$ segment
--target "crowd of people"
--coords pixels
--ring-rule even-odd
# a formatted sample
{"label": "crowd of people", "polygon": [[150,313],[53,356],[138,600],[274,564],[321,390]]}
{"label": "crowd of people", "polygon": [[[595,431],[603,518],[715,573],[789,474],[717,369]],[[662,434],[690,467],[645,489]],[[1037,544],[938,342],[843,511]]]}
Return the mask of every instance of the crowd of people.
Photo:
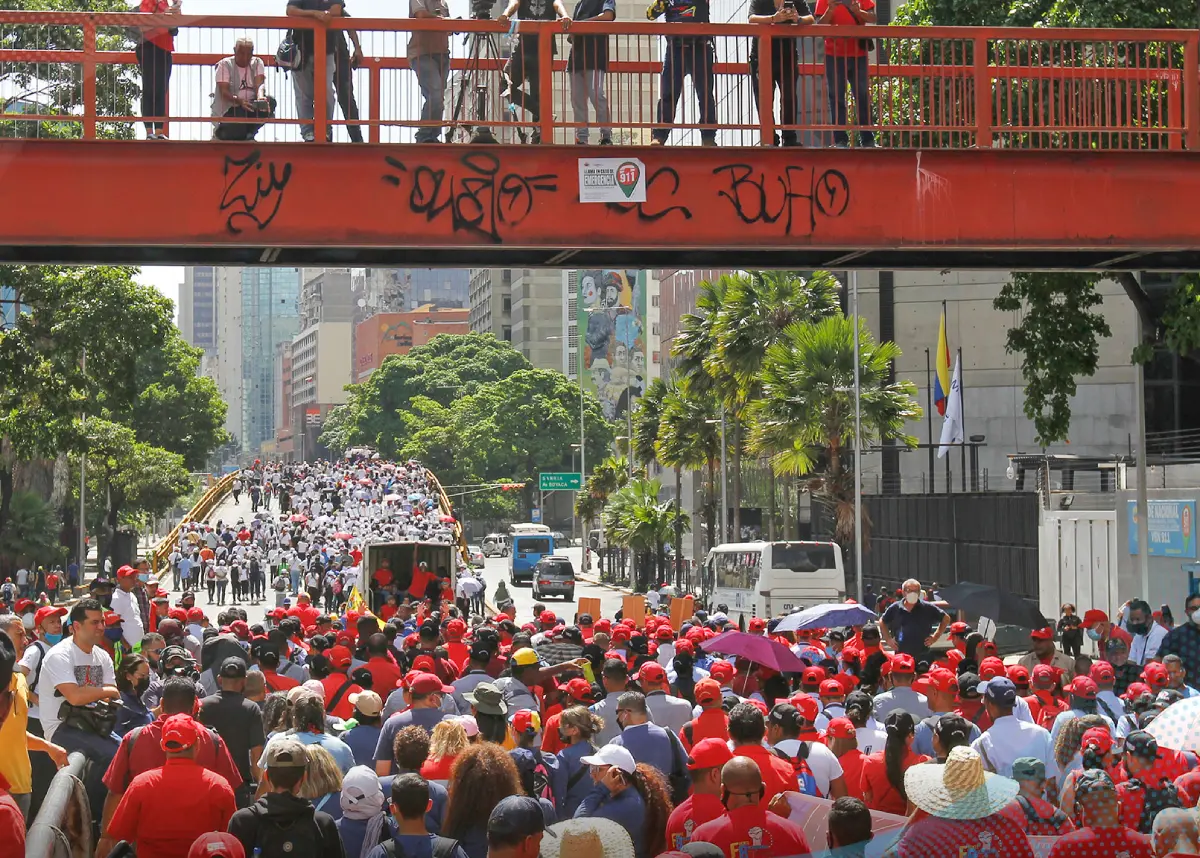
{"label": "crowd of people", "polygon": [[[919,582],[907,581],[875,621],[844,628],[780,632],[780,618],[751,618],[744,631],[802,659],[804,670],[786,673],[724,653],[719,634],[740,629],[719,605],[672,619],[669,605],[650,606],[644,618],[560,613],[538,604],[529,615],[462,598],[436,571],[412,569],[417,592],[362,569],[361,550],[376,541],[454,539],[422,466],[363,457],[334,463],[252,467],[235,486],[258,511],[250,523],[185,526],[171,565],[183,589],[206,583],[210,569],[258,567],[270,589],[284,582],[284,598],[253,623],[244,604],[257,593],[250,578],[224,602],[215,586],[203,608],[191,589],[173,603],[144,564],[123,566],[68,607],[18,598],[0,618],[0,855],[14,854],[53,774],[72,752],[83,753],[98,856],[272,858],[531,858],[535,856],[780,858],[815,854],[851,858],[888,854],[904,858],[1113,858],[1200,854],[1195,806],[1200,796],[1200,764],[1186,730],[1158,730],[1188,711],[1200,670],[1200,595],[1186,600],[1187,623],[1173,628],[1137,599],[1114,614],[1065,606],[1059,629],[1081,631],[1097,655],[1063,653],[1054,627],[1033,630],[1028,654],[1006,665],[992,643],[928,599]],[[349,595],[320,607],[306,576],[315,568],[348,586]]]}
{"label": "crowd of people", "polygon": [[[283,10],[298,23],[275,53],[278,66],[290,71],[302,140],[314,141],[315,91],[322,87],[327,120],[340,105],[351,141],[363,143],[362,124],[354,91],[354,72],[365,60],[358,32],[352,28],[326,29],[330,22],[350,17],[345,0],[287,0]],[[653,145],[664,145],[669,139],[686,78],[690,76],[697,101],[703,146],[717,145],[716,43],[710,36],[668,36],[661,73]],[[214,137],[223,140],[252,140],[264,123],[276,117],[277,100],[265,93],[265,66],[248,36],[237,40],[233,54],[216,64],[213,99]],[[875,146],[868,68],[869,39],[829,36],[824,38],[825,86],[836,146],[848,146],[847,89],[852,93],[860,146]],[[612,118],[608,100],[609,36],[571,35],[567,65],[576,143],[589,143],[589,104],[603,145],[612,144]],[[440,142],[443,135],[450,67],[450,31],[415,30],[409,34],[407,53],[421,96],[420,125],[414,142]],[[148,139],[166,139],[167,96],[172,69],[176,29],[159,26],[134,29],[142,84],[141,109]],[[747,9],[751,24],[836,27],[875,24],[874,0],[817,0],[812,10],[805,0],[754,0]],[[539,34],[519,31],[504,67],[501,98],[514,116],[528,115],[533,143],[541,143],[539,124],[541,112]],[[573,22],[594,23],[616,20],[616,0],[578,0],[572,10],[560,0],[486,0],[472,3],[472,17],[490,17],[494,5],[499,21],[557,21],[568,31]],[[767,144],[800,145],[797,127],[799,46],[796,38],[777,37],[772,40],[772,88],[780,91],[782,133]],[[678,24],[711,24],[709,0],[652,0],[645,17]],[[409,0],[409,16],[414,19],[450,19],[447,0]],[[182,13],[182,0],[140,0],[137,11],[161,16]],[[324,79],[316,80],[314,27],[324,30]],[[759,100],[758,38],[750,45],[751,90]],[[496,142],[489,129],[476,125],[474,142]],[[466,121],[487,117],[452,117]]]}

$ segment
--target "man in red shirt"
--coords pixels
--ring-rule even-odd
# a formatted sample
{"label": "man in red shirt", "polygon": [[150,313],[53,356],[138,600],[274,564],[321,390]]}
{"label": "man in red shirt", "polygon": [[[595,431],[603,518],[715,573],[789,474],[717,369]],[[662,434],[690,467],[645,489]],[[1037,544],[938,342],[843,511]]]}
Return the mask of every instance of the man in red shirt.
{"label": "man in red shirt", "polygon": [[1075,804],[1082,819],[1082,828],[1057,839],[1047,858],[1092,858],[1121,855],[1127,858],[1155,858],[1148,837],[1130,829],[1121,823],[1121,807],[1117,789],[1108,774],[1100,770],[1088,770],[1081,773],[1075,781]]}
{"label": "man in red shirt", "polygon": [[1145,834],[1150,834],[1154,813],[1170,805],[1163,802],[1177,801],[1177,806],[1186,805],[1188,798],[1187,794],[1176,786],[1174,781],[1183,774],[1175,752],[1162,753],[1154,737],[1144,731],[1135,731],[1126,736],[1124,748],[1124,766],[1129,776],[1128,780],[1118,785],[1117,790],[1120,800],[1122,825]]}
{"label": "man in red shirt", "polygon": [[692,779],[692,794],[673,810],[668,820],[666,833],[668,849],[679,849],[691,840],[696,828],[720,817],[726,812],[721,800],[722,792],[722,768],[733,758],[726,742],[715,737],[698,742],[689,755],[688,766]]}
{"label": "man in red shirt", "polygon": [[[1068,709],[1066,702],[1055,695],[1058,684],[1057,677],[1051,665],[1038,664],[1032,669],[1030,677],[1030,689],[1032,693],[1024,698],[1029,707],[1035,724],[1050,730],[1057,716]],[[1109,666],[1102,662],[1098,662],[1093,666],[1093,670],[1100,665]]]}
{"label": "man in red shirt", "polygon": [[1109,661],[1107,650],[1108,642],[1114,638],[1124,641],[1127,650],[1132,641],[1132,637],[1129,633],[1110,622],[1108,616],[1104,611],[1096,609],[1086,610],[1082,620],[1082,627],[1088,631],[1088,636],[1097,643],[1100,659]]}
{"label": "man in red shirt", "polygon": [[1061,810],[1043,799],[1046,781],[1046,774],[1044,761],[1031,757],[1022,757],[1014,761],[1012,767],[1013,778],[1018,784],[1020,791],[1015,799],[1000,811],[1029,836],[1060,836],[1075,830],[1075,826]]}
{"label": "man in red shirt", "polygon": [[766,723],[762,711],[750,704],[743,703],[735,706],[730,713],[729,733],[733,746],[733,757],[743,757],[754,760],[760,773],[762,797],[761,802],[764,809],[775,795],[789,791],[799,791],[797,775],[791,763],[774,754],[763,745],[766,732]]}
{"label": "man in red shirt", "polygon": [[366,643],[366,654],[368,658],[365,666],[373,678],[373,690],[386,700],[389,694],[399,686],[403,673],[391,655],[387,636],[378,632],[368,637]]}
{"label": "man in red shirt", "polygon": [[298,680],[278,673],[278,669],[280,665],[280,659],[278,654],[274,649],[264,648],[258,656],[258,665],[263,675],[268,693],[289,691],[300,684]]}
{"label": "man in red shirt", "polygon": [[344,720],[353,717],[354,711],[348,696],[364,690],[346,676],[352,660],[352,654],[348,647],[338,645],[329,649],[325,654],[333,671],[320,681],[324,689],[325,711],[334,717]]}
{"label": "man in red shirt", "polygon": [[311,604],[311,599],[307,593],[301,592],[296,599],[296,605],[288,611],[288,615],[297,617],[301,622],[302,627],[306,628],[315,625],[317,619],[320,615],[320,611]]}
{"label": "man in red shirt", "polygon": [[701,714],[683,727],[680,732],[680,737],[686,750],[691,750],[694,745],[707,738],[719,738],[726,742],[729,737],[729,719],[722,706],[723,699],[720,685],[713,679],[707,677],[694,685],[694,694],[696,702],[702,709]]}
{"label": "man in red shirt", "polygon": [[[139,858],[175,858],[186,853],[198,836],[207,832],[225,830],[236,808],[233,790],[225,779],[199,765],[194,758],[202,733],[208,732],[188,715],[178,714],[167,719],[162,723],[161,746],[166,755],[164,766],[135,776],[119,803],[106,831],[106,837],[111,841],[124,840],[134,844]],[[163,797],[169,797],[170,812],[163,812]]]}
{"label": "man in red shirt", "polygon": [[[561,689],[567,697],[565,706],[580,705],[588,708],[594,703],[591,685],[585,678],[577,677],[567,682]],[[561,710],[548,716],[544,725],[541,749],[547,753],[556,754],[567,746],[562,740],[558,733],[558,728],[561,722]]]}
{"label": "man in red shirt", "polygon": [[737,756],[721,768],[721,782],[726,812],[717,818],[696,827],[691,836],[691,841],[713,843],[731,858],[742,855],[753,855],[757,858],[782,858],[786,856],[807,855],[810,851],[804,832],[798,825],[766,809],[766,790],[759,767],[753,759]]}

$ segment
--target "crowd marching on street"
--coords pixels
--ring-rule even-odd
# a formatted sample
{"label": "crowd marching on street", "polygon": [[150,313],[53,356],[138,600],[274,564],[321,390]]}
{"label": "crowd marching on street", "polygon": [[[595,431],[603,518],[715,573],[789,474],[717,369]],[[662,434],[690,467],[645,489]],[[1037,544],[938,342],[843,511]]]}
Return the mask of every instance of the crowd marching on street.
{"label": "crowd marching on street", "polygon": [[[25,834],[57,769],[82,753],[97,856],[135,855],[139,858],[534,858],[539,855],[578,858],[783,858],[787,856],[934,858],[1143,858],[1200,854],[1196,806],[1200,779],[1200,595],[1187,598],[1184,624],[1136,599],[1108,612],[1065,605],[1057,626],[1031,630],[1029,653],[1009,659],[913,580],[866,611],[861,624],[783,631],[780,618],[732,617],[725,606],[651,600],[644,615],[604,617],[538,605],[523,617],[511,599],[485,599],[485,585],[459,554],[452,520],[439,506],[435,483],[419,462],[388,463],[366,454],[331,463],[277,465],[258,462],[239,474],[232,491],[251,500],[250,519],[183,525],[162,572],[182,595],[174,601],[145,561],[98,574],[79,598],[78,569],[4,583],[0,630],[0,858],[24,855]],[[363,561],[380,542],[449,546],[450,567],[416,561],[410,570]],[[246,607],[262,605],[263,622],[252,622]]]}

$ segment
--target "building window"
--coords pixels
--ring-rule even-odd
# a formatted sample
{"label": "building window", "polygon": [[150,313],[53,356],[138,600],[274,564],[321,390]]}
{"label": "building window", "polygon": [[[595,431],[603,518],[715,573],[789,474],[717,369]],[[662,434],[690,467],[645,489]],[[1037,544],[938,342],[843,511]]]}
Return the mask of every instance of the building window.
{"label": "building window", "polygon": [[511,295],[504,295],[501,302],[502,306],[502,312],[506,314],[511,313]]}
{"label": "building window", "polygon": [[651,307],[660,307],[660,294],[655,294],[651,296]]}
{"label": "building window", "polygon": [[651,330],[652,336],[660,336],[660,324],[656,322],[651,324]]}
{"label": "building window", "polygon": [[511,326],[502,326],[502,339],[507,342],[512,342],[512,330]]}
{"label": "building window", "polygon": [[660,361],[660,352],[655,350],[652,354],[652,360],[651,358],[653,364],[658,364]]}

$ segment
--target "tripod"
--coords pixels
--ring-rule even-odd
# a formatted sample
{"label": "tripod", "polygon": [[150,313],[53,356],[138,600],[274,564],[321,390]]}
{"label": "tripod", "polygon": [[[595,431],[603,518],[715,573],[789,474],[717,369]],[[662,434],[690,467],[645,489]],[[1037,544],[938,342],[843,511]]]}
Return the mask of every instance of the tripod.
{"label": "tripod", "polygon": [[[504,78],[504,62],[495,33],[468,33],[465,38],[469,47],[465,67],[460,77],[451,120],[452,127],[459,127],[471,134],[469,142],[477,144],[494,144],[499,142],[486,124],[488,116],[489,77],[493,69],[484,67],[485,63],[498,65],[501,69],[498,73]],[[464,120],[464,108],[471,110],[474,123]],[[468,92],[475,93],[468,108],[467,96]]]}

